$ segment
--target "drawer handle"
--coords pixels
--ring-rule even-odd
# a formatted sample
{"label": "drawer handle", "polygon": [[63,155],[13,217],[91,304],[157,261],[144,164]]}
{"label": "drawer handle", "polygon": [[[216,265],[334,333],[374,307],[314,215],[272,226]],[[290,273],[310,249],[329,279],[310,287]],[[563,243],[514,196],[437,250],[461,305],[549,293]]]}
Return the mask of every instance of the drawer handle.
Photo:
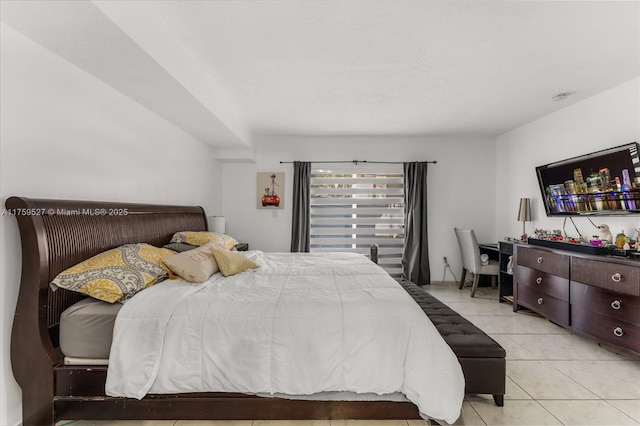
{"label": "drawer handle", "polygon": [[537,263],[539,264],[543,263],[543,259],[542,257],[538,257],[537,259]]}
{"label": "drawer handle", "polygon": [[536,282],[537,284],[541,284],[542,282],[542,277],[538,277],[536,280]]}
{"label": "drawer handle", "polygon": [[621,282],[623,278],[621,274],[620,273],[616,273],[611,277],[612,281],[613,281],[617,283]]}
{"label": "drawer handle", "polygon": [[540,305],[542,305],[544,301],[543,298],[538,298],[537,303]]}
{"label": "drawer handle", "polygon": [[619,300],[615,300],[611,303],[611,307],[615,310],[619,310],[621,307],[621,301]]}
{"label": "drawer handle", "polygon": [[614,335],[618,337],[622,337],[624,334],[624,332],[622,328],[620,327],[616,327],[613,331]]}

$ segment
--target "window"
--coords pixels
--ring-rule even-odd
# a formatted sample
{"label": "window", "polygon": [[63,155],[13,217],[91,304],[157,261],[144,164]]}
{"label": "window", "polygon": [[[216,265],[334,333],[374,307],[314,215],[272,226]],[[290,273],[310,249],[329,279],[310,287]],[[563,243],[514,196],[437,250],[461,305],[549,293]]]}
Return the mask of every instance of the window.
{"label": "window", "polygon": [[310,238],[311,252],[334,251],[344,251],[360,253],[368,255],[372,244],[378,244],[378,262],[393,278],[400,278],[402,271],[401,261],[404,242],[404,211],[403,170],[401,164],[361,164],[349,166],[345,169],[330,168],[330,170],[312,167],[310,196],[311,232]]}

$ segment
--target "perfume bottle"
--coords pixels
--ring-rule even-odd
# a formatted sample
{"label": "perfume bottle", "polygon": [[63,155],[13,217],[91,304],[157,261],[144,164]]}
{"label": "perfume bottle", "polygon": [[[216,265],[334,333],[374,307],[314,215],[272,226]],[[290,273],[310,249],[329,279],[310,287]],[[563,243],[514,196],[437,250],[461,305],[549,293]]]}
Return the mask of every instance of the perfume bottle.
{"label": "perfume bottle", "polygon": [[627,243],[627,239],[623,229],[616,235],[615,242],[616,248],[623,249],[623,248]]}

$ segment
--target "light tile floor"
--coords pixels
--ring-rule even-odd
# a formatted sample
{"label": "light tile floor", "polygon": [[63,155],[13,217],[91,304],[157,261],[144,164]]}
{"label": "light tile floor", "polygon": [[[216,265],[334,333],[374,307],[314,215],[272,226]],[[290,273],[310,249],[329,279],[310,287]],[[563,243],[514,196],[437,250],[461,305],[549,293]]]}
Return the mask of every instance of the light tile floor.
{"label": "light tile floor", "polygon": [[497,303],[497,290],[484,287],[479,288],[474,299],[469,298],[469,289],[458,290],[454,283],[442,285],[433,284],[425,289],[468,319],[505,347],[507,358],[507,386],[504,407],[496,407],[489,395],[466,395],[462,415],[456,424],[470,425],[640,425],[640,360],[619,355],[601,347],[591,340],[574,334],[527,310],[514,313],[510,303]]}
{"label": "light tile floor", "polygon": [[[484,287],[479,288],[474,299],[470,298],[469,288],[459,290],[454,283],[431,284],[426,290],[468,319],[496,340],[505,348],[507,356],[507,377],[504,407],[496,407],[491,396],[470,394],[465,398],[461,416],[455,425],[640,425],[640,361],[614,353],[585,338],[576,335],[528,311],[514,313],[510,304],[497,302],[497,290]],[[59,422],[57,426],[134,426],[306,426],[425,426],[427,422],[415,420],[377,421],[267,421],[263,420],[231,421],[191,421],[171,420],[142,422],[124,421],[96,421]]]}

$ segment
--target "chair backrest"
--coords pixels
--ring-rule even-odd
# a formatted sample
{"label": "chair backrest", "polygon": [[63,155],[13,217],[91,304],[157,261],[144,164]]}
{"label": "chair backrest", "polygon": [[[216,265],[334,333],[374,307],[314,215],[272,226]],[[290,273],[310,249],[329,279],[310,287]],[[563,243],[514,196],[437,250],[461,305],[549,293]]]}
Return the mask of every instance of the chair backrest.
{"label": "chair backrest", "polygon": [[480,270],[481,266],[480,252],[474,230],[470,229],[466,230],[464,229],[454,228],[455,233],[458,240],[462,257],[463,268],[470,272],[475,273]]}

